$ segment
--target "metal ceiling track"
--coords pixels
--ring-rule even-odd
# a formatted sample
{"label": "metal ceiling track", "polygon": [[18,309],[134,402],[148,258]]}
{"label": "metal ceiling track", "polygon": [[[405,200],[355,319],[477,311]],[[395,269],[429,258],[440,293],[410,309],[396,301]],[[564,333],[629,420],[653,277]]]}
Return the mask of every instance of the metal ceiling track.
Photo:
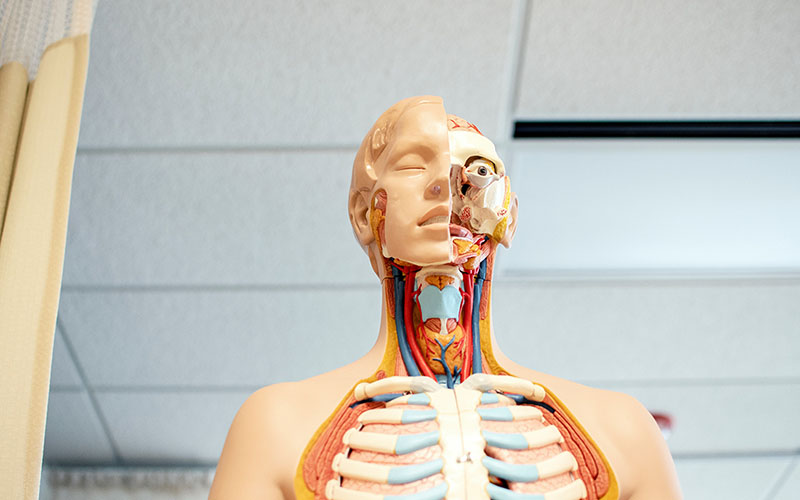
{"label": "metal ceiling track", "polygon": [[673,139],[687,138],[710,139],[726,138],[747,139],[800,139],[800,120],[687,120],[683,121],[673,120],[654,121],[650,120],[583,120],[569,121],[555,120],[553,121],[515,121],[513,138],[520,139],[648,139],[658,138]]}

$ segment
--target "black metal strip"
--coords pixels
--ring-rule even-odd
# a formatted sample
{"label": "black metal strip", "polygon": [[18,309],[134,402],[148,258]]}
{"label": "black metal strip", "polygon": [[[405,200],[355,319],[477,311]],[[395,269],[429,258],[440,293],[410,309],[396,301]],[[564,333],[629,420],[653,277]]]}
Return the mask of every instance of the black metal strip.
{"label": "black metal strip", "polygon": [[800,138],[800,121],[788,120],[771,120],[665,121],[630,120],[620,121],[615,120],[601,121],[587,120],[589,121],[516,121],[514,129],[514,138],[533,138],[537,139],[558,138],[765,138]]}

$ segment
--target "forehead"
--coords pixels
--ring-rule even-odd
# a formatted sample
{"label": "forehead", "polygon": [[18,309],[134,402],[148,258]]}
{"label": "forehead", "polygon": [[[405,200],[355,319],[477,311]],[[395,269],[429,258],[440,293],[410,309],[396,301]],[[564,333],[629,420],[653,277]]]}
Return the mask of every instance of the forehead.
{"label": "forehead", "polygon": [[426,156],[449,152],[449,144],[445,110],[441,103],[431,102],[426,102],[414,106],[408,109],[400,116],[395,124],[391,145],[390,157],[395,157],[399,154],[416,153]]}

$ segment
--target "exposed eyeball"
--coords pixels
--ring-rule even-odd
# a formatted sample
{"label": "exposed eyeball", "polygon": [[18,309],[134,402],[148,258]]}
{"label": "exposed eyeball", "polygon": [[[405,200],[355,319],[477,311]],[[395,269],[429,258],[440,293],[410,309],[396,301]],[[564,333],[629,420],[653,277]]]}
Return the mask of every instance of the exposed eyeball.
{"label": "exposed eyeball", "polygon": [[462,181],[467,184],[480,189],[485,188],[494,181],[499,179],[501,176],[497,174],[494,164],[489,160],[482,158],[477,158],[472,161],[464,168]]}

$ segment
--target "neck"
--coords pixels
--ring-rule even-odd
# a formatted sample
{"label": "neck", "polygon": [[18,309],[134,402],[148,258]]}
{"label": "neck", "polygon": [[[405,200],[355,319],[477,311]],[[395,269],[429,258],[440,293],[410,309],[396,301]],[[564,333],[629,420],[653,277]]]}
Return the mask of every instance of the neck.
{"label": "neck", "polygon": [[459,265],[423,267],[403,264],[388,259],[384,261],[384,332],[386,336],[384,359],[396,375],[429,376],[450,387],[474,373],[496,372],[496,363],[492,355],[492,337],[489,314],[492,266],[494,259],[494,247],[487,257],[470,268]]}

